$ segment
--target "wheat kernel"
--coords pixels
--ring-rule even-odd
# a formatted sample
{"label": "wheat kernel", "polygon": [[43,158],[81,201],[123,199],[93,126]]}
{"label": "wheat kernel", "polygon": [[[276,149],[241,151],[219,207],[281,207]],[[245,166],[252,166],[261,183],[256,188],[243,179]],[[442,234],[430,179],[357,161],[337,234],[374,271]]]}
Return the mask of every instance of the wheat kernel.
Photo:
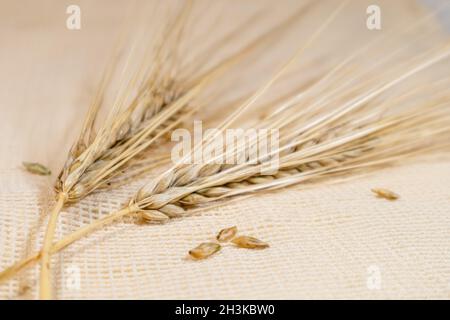
{"label": "wheat kernel", "polygon": [[378,197],[390,200],[395,200],[399,198],[399,195],[389,190],[381,188],[374,188],[370,190],[378,196]]}
{"label": "wheat kernel", "polygon": [[269,244],[262,241],[253,237],[245,236],[241,236],[234,238],[231,242],[237,246],[242,248],[255,249],[261,249],[269,247]]}
{"label": "wheat kernel", "polygon": [[23,165],[27,171],[33,174],[42,175],[44,176],[51,175],[51,171],[46,167],[41,164],[38,163],[24,162],[23,161]]}
{"label": "wheat kernel", "polygon": [[217,234],[216,239],[221,242],[225,242],[231,240],[236,235],[237,231],[237,227],[235,226],[232,227],[223,229]]}
{"label": "wheat kernel", "polygon": [[214,243],[203,243],[201,244],[195,248],[189,251],[189,255],[195,259],[203,259],[207,258],[220,250],[221,248],[220,244]]}

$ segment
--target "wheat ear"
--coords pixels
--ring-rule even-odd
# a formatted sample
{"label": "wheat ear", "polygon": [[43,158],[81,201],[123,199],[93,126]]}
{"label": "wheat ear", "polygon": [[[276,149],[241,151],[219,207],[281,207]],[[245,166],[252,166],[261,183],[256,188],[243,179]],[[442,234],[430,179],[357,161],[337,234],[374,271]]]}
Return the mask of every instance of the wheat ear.
{"label": "wheat ear", "polygon": [[[75,200],[82,196],[80,191],[85,192],[85,187],[76,184],[80,179],[79,175],[86,170],[86,164],[79,160],[73,161],[72,158],[61,174],[57,186],[60,196],[60,200],[55,210],[53,210],[48,229],[44,242],[45,246],[41,252],[41,298],[46,299],[50,298],[51,294],[49,282],[49,270],[50,266],[49,261],[51,244],[57,216],[64,203],[71,195]],[[321,26],[274,77],[268,81],[266,85],[264,86],[245,102],[243,106],[225,120],[221,128],[223,129],[227,127],[247,109],[279,78],[293,65],[296,60],[332,21],[348,2],[346,1],[335,10],[332,13]],[[223,65],[227,66],[253,49],[258,44],[274,33],[270,32],[259,38],[244,49],[237,56],[225,61]],[[179,110],[178,105],[183,106],[189,99],[184,100],[184,96],[174,103],[178,108],[173,108],[177,111]],[[292,22],[292,18],[274,30],[283,29],[288,23]],[[223,66],[214,68],[212,75],[222,70]],[[91,146],[96,153],[98,148],[95,145],[96,139]],[[133,156],[144,148],[137,148],[139,151],[132,150]],[[77,173],[76,179],[71,179],[70,174]],[[123,157],[121,154],[116,161],[120,163]],[[81,155],[89,151],[88,147]],[[121,128],[122,121],[119,126],[111,126]],[[109,126],[103,130],[108,132]],[[209,141],[215,137],[208,137]],[[69,184],[65,191],[65,184]],[[129,204],[134,208],[133,212],[138,209]],[[91,119],[96,117],[87,117],[91,121]],[[204,77],[207,79],[212,76],[208,74],[209,77]],[[142,131],[149,131],[147,128]],[[68,177],[62,180],[61,177]],[[297,13],[292,17],[297,17]],[[89,159],[89,154],[85,157]],[[75,173],[70,173],[71,169]],[[204,80],[199,82],[203,84]],[[90,158],[99,158],[94,156]],[[302,8],[299,13],[303,12]],[[148,147],[149,143],[144,146]],[[98,140],[102,141],[102,137]],[[76,146],[80,146],[79,142]],[[109,176],[112,173],[108,172]]]}
{"label": "wheat ear", "polygon": [[[149,53],[143,60],[139,68],[128,83],[123,83],[109,116],[103,126],[94,134],[94,126],[103,96],[106,85],[110,77],[110,71],[103,82],[85,121],[81,135],[70,151],[69,157],[57,180],[55,187],[58,200],[51,212],[43,243],[40,282],[40,299],[51,299],[50,274],[50,250],[59,213],[65,204],[75,202],[99,188],[108,184],[109,180],[124,172],[131,160],[150,146],[158,139],[192,114],[194,110],[185,111],[187,105],[204,86],[224,70],[225,66],[219,67],[197,80],[189,87],[184,87],[184,84],[174,82],[170,75],[174,73],[170,68],[170,61],[162,68],[154,70],[150,66],[152,62],[157,65],[167,60],[167,54],[173,51],[172,44],[176,42],[183,28],[183,24],[190,7],[189,0],[186,6],[182,9],[174,24],[170,26],[166,35],[166,41],[156,50],[155,61],[151,61]],[[129,104],[125,106],[132,92],[137,85],[139,91]],[[129,55],[125,67],[126,72],[131,55]],[[164,125],[163,131],[159,129]]]}
{"label": "wheat ear", "polygon": [[[163,222],[169,219],[186,215],[191,207],[234,196],[264,190],[275,189],[326,176],[349,172],[363,168],[369,168],[391,163],[421,152],[430,151],[429,141],[434,140],[434,149],[442,149],[448,145],[449,120],[448,112],[441,107],[448,107],[450,103],[448,99],[443,104],[434,101],[428,105],[420,105],[415,112],[386,117],[381,121],[371,122],[354,127],[355,123],[350,120],[350,133],[345,115],[351,110],[355,111],[366,102],[407,78],[449,56],[448,50],[424,62],[375,90],[370,91],[357,100],[320,119],[324,123],[329,124],[333,121],[346,120],[333,134],[338,137],[318,131],[316,136],[295,140],[284,145],[276,151],[283,155],[279,172],[273,175],[260,175],[263,162],[256,166],[246,163],[232,167],[214,164],[183,166],[168,172],[155,182],[140,190],[127,208],[112,214],[80,230],[78,234],[68,237],[67,241],[71,243],[78,237],[129,214],[141,212],[148,219],[155,222]],[[428,110],[427,116],[423,116],[423,110]],[[288,149],[295,151],[285,153]]]}

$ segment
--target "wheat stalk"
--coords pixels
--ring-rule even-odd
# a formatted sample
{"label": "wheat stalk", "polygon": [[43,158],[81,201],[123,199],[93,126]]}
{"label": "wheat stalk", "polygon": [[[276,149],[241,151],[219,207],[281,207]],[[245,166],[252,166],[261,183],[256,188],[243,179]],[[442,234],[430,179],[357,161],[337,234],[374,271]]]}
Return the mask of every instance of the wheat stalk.
{"label": "wheat stalk", "polygon": [[[145,57],[140,67],[115,100],[113,109],[104,125],[95,134],[94,126],[106,86],[112,72],[108,70],[86,118],[80,137],[70,151],[69,156],[63,169],[58,177],[55,187],[57,195],[57,201],[51,212],[43,243],[40,282],[40,295],[42,299],[51,299],[50,276],[50,250],[59,213],[64,205],[78,201],[97,189],[106,186],[111,187],[109,181],[118,175],[124,174],[131,160],[150,146],[165,134],[192,115],[196,108],[186,109],[187,105],[204,86],[226,68],[226,63],[196,80],[187,89],[183,83],[178,83],[170,76],[173,72],[170,63],[164,55],[174,50],[170,42],[176,40],[183,28],[183,21],[188,11],[190,2],[189,1],[166,34],[164,43],[156,51],[153,63],[162,67],[151,72],[149,65],[150,59]],[[139,87],[138,92],[126,108],[125,104],[135,85]],[[162,65],[162,61],[167,61],[164,65],[165,71]]]}
{"label": "wheat stalk", "polygon": [[[51,212],[43,242],[40,281],[40,298],[45,299],[51,298],[50,275],[50,250],[59,214],[64,205],[78,201],[95,190],[107,184],[110,179],[119,174],[124,172],[130,159],[149,146],[166,131],[177,125],[178,120],[168,125],[162,133],[155,133],[156,129],[166,122],[184,107],[185,103],[178,106],[171,103],[182,95],[171,81],[167,79],[161,79],[166,83],[162,92],[156,91],[150,81],[155,79],[149,78],[147,83],[141,87],[140,91],[127,109],[122,112],[117,111],[125,99],[126,92],[116,100],[116,105],[107,122],[95,135],[94,131],[94,124],[100,107],[102,92],[106,86],[103,82],[99,93],[89,111],[80,137],[70,151],[68,159],[55,184],[55,190],[57,194],[57,201]],[[143,113],[142,117],[133,118],[136,109]],[[137,81],[139,76],[137,73],[131,84]]]}

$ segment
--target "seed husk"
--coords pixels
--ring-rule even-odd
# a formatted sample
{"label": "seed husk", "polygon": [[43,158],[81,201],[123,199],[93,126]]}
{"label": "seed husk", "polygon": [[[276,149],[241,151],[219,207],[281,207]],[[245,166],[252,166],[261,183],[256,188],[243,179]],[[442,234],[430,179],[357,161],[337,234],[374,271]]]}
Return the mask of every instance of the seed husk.
{"label": "seed husk", "polygon": [[263,249],[269,247],[269,244],[262,241],[253,237],[247,236],[241,236],[234,238],[231,242],[237,246],[242,248],[253,249]]}
{"label": "seed husk", "polygon": [[158,209],[166,215],[171,218],[175,218],[182,217],[184,213],[185,215],[185,211],[181,206],[171,205],[173,204],[168,204]]}
{"label": "seed husk", "polygon": [[147,210],[141,212],[141,216],[144,221],[151,223],[163,223],[168,221],[169,219],[170,218],[166,215],[158,211],[154,210]]}
{"label": "seed husk", "polygon": [[41,164],[32,162],[23,162],[23,165],[27,171],[33,174],[45,176],[51,175],[51,171],[48,168]]}
{"label": "seed husk", "polygon": [[236,235],[237,231],[237,227],[236,226],[232,226],[234,227],[231,227],[223,229],[217,234],[216,239],[221,242],[231,241],[230,240]]}
{"label": "seed husk", "polygon": [[399,197],[399,195],[389,190],[382,188],[374,188],[370,190],[378,196],[378,197],[390,200],[397,200]]}
{"label": "seed husk", "polygon": [[195,259],[199,260],[207,258],[217,252],[221,249],[221,245],[216,243],[203,243],[201,244],[195,248],[189,251],[189,255]]}

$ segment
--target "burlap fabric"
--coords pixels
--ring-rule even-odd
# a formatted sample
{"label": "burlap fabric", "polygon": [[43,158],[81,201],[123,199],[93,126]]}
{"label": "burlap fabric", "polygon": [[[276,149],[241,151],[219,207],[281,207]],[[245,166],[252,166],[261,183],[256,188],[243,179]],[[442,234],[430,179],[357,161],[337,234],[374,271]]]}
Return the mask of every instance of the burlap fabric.
{"label": "burlap fabric", "polygon": [[[450,192],[450,162],[444,157],[436,160],[415,162],[385,170],[343,183],[305,188],[299,187],[231,203],[185,219],[174,220],[165,225],[140,225],[126,221],[118,222],[79,241],[53,258],[53,278],[56,297],[64,299],[117,298],[181,299],[267,299],[328,298],[450,298]],[[82,1],[83,29],[70,33],[65,27],[65,8],[71,3],[64,1],[2,1],[0,16],[0,79],[1,122],[0,129],[0,265],[1,270],[40,248],[48,208],[52,203],[52,183],[74,138],[78,134],[85,110],[92,95],[99,70],[96,66],[107,56],[105,38],[115,26],[123,4],[119,1]],[[145,180],[141,180],[120,189],[105,193],[96,193],[64,211],[59,220],[56,237],[60,238],[95,219],[121,207]],[[227,248],[213,258],[198,263],[185,258],[187,250],[212,237],[219,229],[236,224],[242,234],[252,235],[271,243],[268,250],[256,251]],[[31,299],[37,296],[38,266],[0,286],[0,299]],[[411,1],[395,1],[388,13],[412,20],[423,10]],[[55,173],[49,178],[30,175],[21,168],[21,161],[37,161],[48,165]],[[398,201],[392,202],[375,198],[369,190],[373,187],[390,188],[402,196]],[[227,4],[239,12],[240,1],[232,1]],[[286,11],[294,2],[286,2]]]}

